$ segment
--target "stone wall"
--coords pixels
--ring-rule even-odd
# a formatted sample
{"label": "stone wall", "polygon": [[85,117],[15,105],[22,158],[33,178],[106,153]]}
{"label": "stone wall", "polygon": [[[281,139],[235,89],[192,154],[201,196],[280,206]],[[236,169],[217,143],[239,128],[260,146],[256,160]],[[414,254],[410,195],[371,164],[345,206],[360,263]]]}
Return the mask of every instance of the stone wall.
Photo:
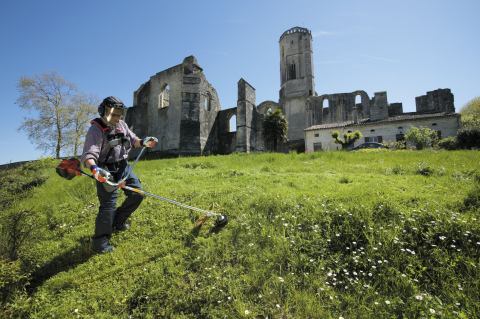
{"label": "stone wall", "polygon": [[453,113],[455,112],[454,101],[454,97],[450,89],[438,89],[436,90],[427,92],[427,94],[422,96],[416,97],[416,108],[417,112],[421,113],[432,112],[442,112]]}

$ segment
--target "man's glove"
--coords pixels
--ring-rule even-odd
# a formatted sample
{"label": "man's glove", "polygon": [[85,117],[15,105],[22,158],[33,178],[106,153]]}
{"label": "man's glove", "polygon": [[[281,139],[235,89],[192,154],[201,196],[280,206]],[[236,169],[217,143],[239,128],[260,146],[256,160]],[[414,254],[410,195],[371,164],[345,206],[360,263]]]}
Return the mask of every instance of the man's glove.
{"label": "man's glove", "polygon": [[141,146],[143,146],[149,148],[153,148],[157,145],[158,141],[159,140],[155,137],[146,137],[142,140],[141,141]]}
{"label": "man's glove", "polygon": [[93,165],[89,167],[95,179],[101,183],[104,183],[111,178],[111,173],[106,170],[101,168],[96,165]]}

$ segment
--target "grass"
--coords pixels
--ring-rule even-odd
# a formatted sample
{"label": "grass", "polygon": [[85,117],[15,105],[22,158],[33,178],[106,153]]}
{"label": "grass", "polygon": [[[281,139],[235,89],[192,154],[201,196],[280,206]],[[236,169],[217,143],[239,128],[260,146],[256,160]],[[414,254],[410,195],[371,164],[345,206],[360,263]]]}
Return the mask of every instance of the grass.
{"label": "grass", "polygon": [[71,181],[62,180],[50,169],[45,171],[49,178],[25,199],[6,209],[2,214],[7,215],[19,211],[30,211],[34,225],[32,239],[19,248],[19,258],[15,261],[2,260],[2,289],[11,288],[3,303],[3,314],[8,317],[148,318],[332,318],[448,317],[473,318],[480,316],[480,274],[478,267],[480,252],[479,200],[480,168],[478,151],[388,151],[326,152],[310,154],[241,154],[148,161],[139,162],[135,170],[147,191],[191,205],[227,214],[231,221],[219,234],[209,234],[210,221],[198,234],[191,230],[197,214],[151,198],[146,199],[132,217],[132,228],[127,232],[114,235],[111,241],[117,250],[108,255],[90,255],[89,244],[98,205],[92,180],[79,177]]}

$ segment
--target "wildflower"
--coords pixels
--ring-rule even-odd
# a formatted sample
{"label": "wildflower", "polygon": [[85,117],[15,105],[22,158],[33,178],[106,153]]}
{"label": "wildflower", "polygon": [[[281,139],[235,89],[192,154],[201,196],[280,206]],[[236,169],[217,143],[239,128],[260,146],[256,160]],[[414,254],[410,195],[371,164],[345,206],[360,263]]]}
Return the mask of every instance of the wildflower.
{"label": "wildflower", "polygon": [[249,315],[251,313],[247,308],[245,311],[245,315]]}
{"label": "wildflower", "polygon": [[385,300],[385,303],[388,305],[390,305],[391,302],[389,300]]}
{"label": "wildflower", "polygon": [[415,299],[420,301],[423,300],[423,296],[421,295],[417,295],[416,294]]}
{"label": "wildflower", "polygon": [[284,282],[284,278],[280,277],[278,277],[279,281],[283,283]]}
{"label": "wildflower", "polygon": [[275,307],[280,308],[280,305],[278,304],[275,305],[277,306]]}
{"label": "wildflower", "polygon": [[435,310],[431,308],[429,310],[431,314],[435,314]]}
{"label": "wildflower", "polygon": [[249,243],[250,248],[251,247],[255,245],[253,243]]}
{"label": "wildflower", "polygon": [[379,305],[379,303],[378,302],[374,302],[375,305]]}
{"label": "wildflower", "polygon": [[443,241],[444,240],[447,238],[444,236],[440,236],[439,239]]}
{"label": "wildflower", "polygon": [[74,310],[74,313],[78,313],[79,311],[76,307]]}
{"label": "wildflower", "polygon": [[372,273],[368,273],[368,276],[371,277],[372,277]]}

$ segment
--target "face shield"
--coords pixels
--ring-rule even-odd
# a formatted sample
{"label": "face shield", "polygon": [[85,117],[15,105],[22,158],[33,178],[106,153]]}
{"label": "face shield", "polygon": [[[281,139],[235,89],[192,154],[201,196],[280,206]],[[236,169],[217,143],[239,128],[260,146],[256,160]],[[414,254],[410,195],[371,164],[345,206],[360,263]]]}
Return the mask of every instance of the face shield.
{"label": "face shield", "polygon": [[113,125],[117,124],[120,120],[124,118],[126,111],[126,109],[124,108],[107,107],[106,110],[105,115],[105,119],[109,124]]}

